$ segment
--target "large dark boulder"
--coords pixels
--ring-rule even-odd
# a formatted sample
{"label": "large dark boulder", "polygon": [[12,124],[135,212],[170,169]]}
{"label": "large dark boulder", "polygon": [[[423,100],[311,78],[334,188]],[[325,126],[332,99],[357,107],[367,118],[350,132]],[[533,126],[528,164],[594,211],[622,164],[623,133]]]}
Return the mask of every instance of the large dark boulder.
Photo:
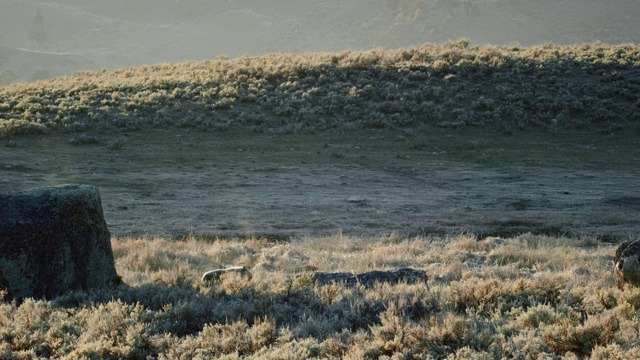
{"label": "large dark boulder", "polygon": [[627,283],[635,287],[640,287],[640,240],[636,240],[634,241],[630,241],[624,242],[618,246],[613,260],[614,270],[616,274],[618,287],[622,290],[624,290],[624,285]]}
{"label": "large dark boulder", "polygon": [[9,297],[19,299],[27,297],[45,298],[50,299],[71,290],[86,290],[91,288],[115,285],[118,280],[115,268],[109,233],[103,214],[99,191],[96,187],[80,185],[67,185],[19,192],[0,194],[0,289],[6,289]]}

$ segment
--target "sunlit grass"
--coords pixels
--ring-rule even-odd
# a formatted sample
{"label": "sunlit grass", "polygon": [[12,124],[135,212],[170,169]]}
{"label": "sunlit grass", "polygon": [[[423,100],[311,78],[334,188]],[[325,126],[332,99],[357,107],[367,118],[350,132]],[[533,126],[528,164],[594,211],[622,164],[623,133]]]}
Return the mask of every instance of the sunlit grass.
{"label": "sunlit grass", "polygon": [[[456,358],[528,358],[570,356],[601,358],[609,356],[632,358],[638,354],[637,333],[639,326],[640,290],[619,291],[611,269],[613,245],[602,244],[590,238],[557,238],[527,234],[508,239],[498,238],[477,239],[471,235],[405,238],[395,234],[377,237],[361,237],[339,233],[326,237],[303,237],[280,243],[257,238],[241,240],[224,239],[208,240],[191,237],[180,241],[158,238],[125,238],[112,240],[116,269],[126,283],[118,288],[69,293],[51,301],[33,300],[5,303],[0,306],[0,350],[5,358],[57,357],[62,358],[299,358],[436,358],[450,356]],[[316,271],[336,271],[360,272],[405,266],[427,271],[428,284],[379,284],[371,288],[313,284],[309,275]],[[250,280],[233,273],[212,284],[199,280],[205,270],[243,264],[253,273]]]}
{"label": "sunlit grass", "polygon": [[[50,301],[29,299],[0,304],[0,358],[167,358],[274,358],[560,358],[640,358],[638,342],[640,289],[618,290],[611,266],[613,247],[590,238],[559,238],[527,234],[509,238],[477,238],[472,235],[441,237],[405,237],[394,233],[377,237],[355,236],[339,232],[327,237],[304,237],[278,242],[261,239],[199,239],[191,236],[179,241],[158,237],[112,239],[116,270],[125,283],[117,288],[70,293]],[[633,125],[640,119],[640,51],[636,45],[611,46],[599,44],[573,46],[499,47],[469,47],[465,40],[440,46],[430,45],[407,49],[296,55],[284,54],[132,68],[112,72],[84,73],[48,81],[0,87],[0,137],[60,130],[80,133],[69,141],[76,146],[95,142],[95,137],[81,135],[86,130],[134,131],[149,128],[189,128],[198,131],[225,131],[238,128],[270,133],[289,133],[367,129],[491,126],[505,133],[531,128],[555,131],[578,128],[613,130]],[[310,277],[316,271],[356,273],[405,267],[425,270],[429,284],[378,284],[372,288],[314,284]],[[253,273],[250,280],[233,273],[212,284],[201,280],[204,271],[230,266],[245,266]],[[113,150],[124,144],[114,140]]]}
{"label": "sunlit grass", "polygon": [[354,129],[419,128],[425,126],[460,127],[491,127],[508,134],[527,128],[558,130],[592,127],[608,132],[626,126],[640,118],[640,103],[637,95],[640,91],[640,49],[634,44],[612,46],[598,43],[572,46],[543,45],[524,48],[515,46],[469,46],[465,39],[441,45],[426,44],[419,47],[394,50],[347,51],[338,53],[274,54],[259,57],[217,58],[209,61],[153,65],[113,71],[88,72],[29,84],[17,84],[0,88],[0,135],[45,132],[52,129],[75,131],[114,129],[129,131],[152,127],[158,128],[175,127],[212,131],[243,129],[269,133],[309,133],[317,131],[348,131]]}

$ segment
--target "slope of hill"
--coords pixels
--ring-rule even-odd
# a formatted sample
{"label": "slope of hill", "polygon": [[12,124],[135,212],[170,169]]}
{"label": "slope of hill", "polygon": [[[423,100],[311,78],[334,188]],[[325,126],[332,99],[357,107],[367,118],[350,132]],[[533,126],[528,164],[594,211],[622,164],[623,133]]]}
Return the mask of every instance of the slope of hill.
{"label": "slope of hill", "polygon": [[32,82],[73,73],[79,69],[85,69],[95,67],[94,63],[87,58],[76,54],[48,52],[14,48],[0,45],[0,69],[7,69],[5,70],[0,70],[0,86],[8,84],[20,80]]}
{"label": "slope of hill", "polygon": [[[5,1],[0,12],[0,45],[54,53],[75,53],[90,60],[71,69],[45,60],[37,63],[32,73],[24,73],[12,66],[0,65],[0,72],[9,71],[17,75],[13,81],[32,81],[38,68],[46,67],[52,76],[69,75],[76,71],[123,68],[154,63],[203,60],[222,55],[233,57],[244,55],[257,56],[268,53],[364,50],[377,46],[395,48],[417,46],[425,42],[440,43],[463,37],[470,38],[472,44],[489,44],[504,45],[516,43],[527,46],[548,42],[567,45],[578,43],[601,41],[612,44],[640,42],[640,4],[634,0],[616,0],[615,5],[605,0],[569,0],[547,1],[498,0],[492,1],[458,0],[391,0],[271,1],[249,0],[207,1],[195,0],[89,1],[58,0],[54,1]],[[35,61],[26,54],[15,54],[14,63]]]}
{"label": "slope of hill", "polygon": [[612,46],[597,44],[564,47],[549,44],[533,47],[469,47],[466,40],[439,46],[426,44],[415,48],[297,55],[285,54],[232,59],[220,58],[211,61],[138,67],[113,72],[83,73],[47,81],[0,88],[0,134],[32,132],[58,128],[73,130],[105,128],[137,129],[145,127],[191,127],[207,130],[249,129],[262,132],[293,133],[332,130],[379,128],[419,128],[423,126],[462,127],[494,127],[509,134],[520,129],[535,128],[551,129],[596,128],[607,131],[622,127],[636,127],[640,118],[640,48],[635,45]]}

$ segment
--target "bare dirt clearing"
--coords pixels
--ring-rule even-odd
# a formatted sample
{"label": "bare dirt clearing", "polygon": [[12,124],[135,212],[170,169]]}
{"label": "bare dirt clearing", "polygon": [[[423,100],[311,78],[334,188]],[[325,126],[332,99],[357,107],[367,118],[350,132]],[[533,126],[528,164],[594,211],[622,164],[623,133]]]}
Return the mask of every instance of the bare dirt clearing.
{"label": "bare dirt clearing", "polygon": [[[178,237],[191,233],[206,236],[263,236],[281,238],[292,236],[328,234],[337,231],[362,234],[398,232],[402,234],[439,233],[511,234],[525,232],[578,235],[584,233],[613,239],[639,235],[640,201],[640,150],[637,146],[637,132],[562,134],[525,132],[509,137],[487,130],[475,129],[451,130],[427,128],[410,132],[364,131],[344,134],[288,135],[198,132],[182,129],[87,133],[83,141],[74,133],[53,133],[0,139],[0,192],[70,183],[92,184],[100,187],[105,215],[112,234],[119,236],[148,234]],[[118,139],[123,145],[119,148],[109,144]]]}

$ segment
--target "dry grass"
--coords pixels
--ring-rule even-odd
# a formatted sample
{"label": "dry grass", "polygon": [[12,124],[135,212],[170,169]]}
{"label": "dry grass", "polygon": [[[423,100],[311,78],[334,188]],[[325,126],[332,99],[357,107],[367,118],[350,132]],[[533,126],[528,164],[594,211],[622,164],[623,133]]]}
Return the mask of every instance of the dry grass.
{"label": "dry grass", "polygon": [[[323,238],[308,237],[275,243],[260,239],[234,240],[209,240],[190,238],[180,241],[157,238],[112,239],[116,268],[126,284],[115,288],[71,293],[49,301],[27,299],[21,303],[10,302],[0,305],[0,351],[4,358],[185,358],[348,358],[561,358],[635,358],[638,354],[640,290],[618,291],[611,268],[612,246],[589,239],[554,238],[527,234],[507,239],[494,238],[478,239],[467,235],[444,238],[403,238],[395,234],[376,238],[356,237],[339,233]],[[356,272],[405,266],[426,270],[429,284],[379,284],[371,288],[312,284],[309,274],[315,271],[343,271]],[[212,284],[202,282],[199,277],[205,271],[230,265],[245,265],[253,274],[251,280],[232,275]]]}
{"label": "dry grass", "polygon": [[[618,291],[611,267],[613,247],[588,238],[554,238],[527,234],[507,239],[466,236],[405,238],[395,234],[373,238],[336,234],[325,238],[308,237],[273,243],[262,239],[228,240],[138,238],[112,240],[117,271],[125,283],[117,288],[70,293],[50,301],[34,300],[0,303],[0,357],[9,359],[56,358],[170,359],[243,358],[269,359],[330,358],[360,359],[463,358],[639,358],[640,290]],[[635,45],[611,46],[600,44],[560,47],[549,44],[530,48],[506,47],[468,47],[467,41],[438,46],[428,45],[409,49],[298,55],[271,55],[257,58],[219,59],[200,63],[166,64],[110,72],[84,73],[48,81],[0,88],[0,136],[62,129],[76,133],[69,141],[80,146],[97,140],[81,133],[87,129],[129,131],[153,127],[185,127],[207,132],[238,128],[275,133],[382,128],[420,129],[425,126],[492,126],[506,133],[529,128],[560,130],[578,128],[611,130],[634,126],[640,118],[640,49]],[[315,271],[343,271],[355,273],[409,266],[427,271],[428,287],[422,284],[379,284],[371,288],[313,284],[310,275]],[[248,280],[232,274],[212,284],[200,281],[203,272],[232,265],[247,266],[254,276]],[[128,146],[120,137],[108,144],[111,151]]]}
{"label": "dry grass", "polygon": [[271,133],[290,133],[360,129],[399,128],[410,129],[436,125],[446,127],[489,126],[509,134],[521,129],[540,128],[558,131],[563,129],[592,128],[609,131],[634,125],[640,117],[640,49],[634,44],[613,46],[598,43],[575,46],[557,46],[550,44],[526,48],[514,47],[470,47],[465,39],[442,45],[426,44],[420,47],[395,50],[376,49],[362,52],[321,53],[300,55],[276,54],[253,58],[218,58],[211,61],[138,67],[110,72],[85,73],[29,84],[18,84],[0,88],[0,135],[43,132],[53,129],[72,131],[115,129],[128,131],[151,127],[183,127],[209,131],[222,131],[239,128]]}

